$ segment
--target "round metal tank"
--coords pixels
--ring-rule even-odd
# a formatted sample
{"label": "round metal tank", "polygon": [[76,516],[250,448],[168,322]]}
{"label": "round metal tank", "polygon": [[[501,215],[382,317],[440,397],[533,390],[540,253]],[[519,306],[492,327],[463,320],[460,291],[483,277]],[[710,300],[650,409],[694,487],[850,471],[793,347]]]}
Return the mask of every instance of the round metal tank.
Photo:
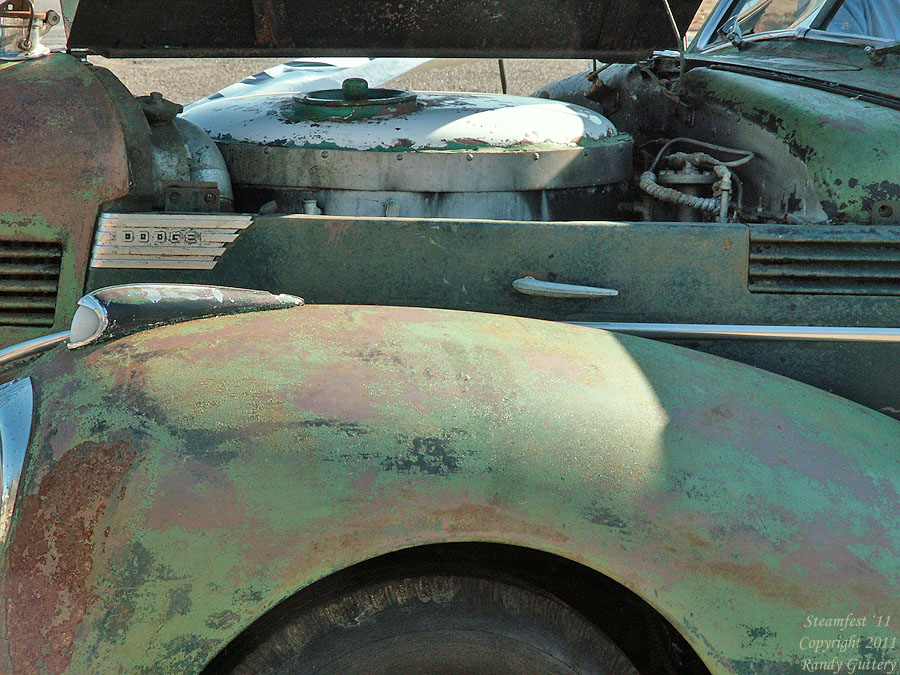
{"label": "round metal tank", "polygon": [[282,212],[325,213],[329,215],[557,220],[591,219],[614,214],[614,188],[629,181],[632,169],[632,139],[599,114],[576,105],[536,98],[464,93],[416,93],[386,89],[369,89],[363,80],[347,80],[343,88],[300,95],[265,95],[216,99],[191,107],[182,116],[207,131],[219,146],[228,165],[240,209],[254,209],[262,206]]}

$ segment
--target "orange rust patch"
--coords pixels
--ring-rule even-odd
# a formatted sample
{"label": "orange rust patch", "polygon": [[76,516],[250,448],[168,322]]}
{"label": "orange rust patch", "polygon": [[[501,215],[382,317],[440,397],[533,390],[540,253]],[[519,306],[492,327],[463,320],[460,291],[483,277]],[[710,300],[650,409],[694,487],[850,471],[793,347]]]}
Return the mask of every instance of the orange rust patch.
{"label": "orange rust patch", "polygon": [[51,675],[63,672],[69,663],[76,630],[94,599],[87,589],[86,580],[93,567],[94,529],[110,502],[117,502],[119,484],[134,462],[136,451],[123,442],[107,445],[86,441],[66,452],[41,481],[38,492],[24,497],[21,504],[19,521],[10,546],[5,595],[9,650],[14,672],[20,675]]}

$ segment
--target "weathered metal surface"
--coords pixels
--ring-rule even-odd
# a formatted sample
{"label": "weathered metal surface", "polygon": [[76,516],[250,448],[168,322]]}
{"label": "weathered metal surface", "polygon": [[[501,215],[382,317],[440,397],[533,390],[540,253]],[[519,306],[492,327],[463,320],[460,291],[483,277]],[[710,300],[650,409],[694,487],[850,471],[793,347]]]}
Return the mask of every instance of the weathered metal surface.
{"label": "weathered metal surface", "polygon": [[[694,51],[688,53],[691,63],[715,64],[719,67],[735,69],[753,73],[762,78],[774,78],[804,86],[835,92],[847,98],[857,97],[861,100],[896,108],[900,107],[900,97],[894,84],[900,72],[900,59],[892,58],[881,66],[874,66],[862,46],[851,42],[848,36],[831,36],[837,39],[833,42],[788,38],[754,43],[750,49],[738,50],[730,47],[706,53]],[[841,45],[840,39],[848,41]]]}
{"label": "weathered metal surface", "polygon": [[[253,287],[299,295],[311,302],[426,306],[483,311],[556,320],[712,324],[900,327],[900,298],[887,296],[760,294],[748,290],[749,227],[739,224],[633,223],[533,223],[494,221],[364,219],[292,216],[257,217],[231,246],[213,271],[91,270],[89,288],[140,281],[193,283]],[[696,345],[705,350],[720,350],[729,357],[806,382],[892,414],[900,414],[900,375],[894,365],[900,357],[897,344],[793,344],[767,342],[763,347],[742,342],[726,345],[705,341]],[[541,298],[519,294],[510,284],[523,276],[554,282],[618,289],[619,296],[598,300]],[[866,237],[880,237],[878,228]]]}
{"label": "weathered metal surface", "polygon": [[589,148],[617,132],[611,123],[595,112],[558,101],[506,95],[422,92],[417,94],[417,104],[412,110],[399,114],[363,120],[326,119],[308,120],[298,116],[308,107],[296,102],[290,94],[249,96],[237,100],[215,99],[190,107],[183,116],[209,133],[219,143],[247,142],[259,144],[315,149],[402,152],[419,150],[476,152],[503,149],[511,151],[575,148]]}
{"label": "weathered metal surface", "polygon": [[[528,209],[503,208],[495,195],[481,195],[491,192],[515,192],[600,186],[627,182],[631,178],[632,140],[595,112],[565,103],[532,98],[478,94],[420,93],[409,111],[362,120],[309,117],[306,106],[287,94],[214,99],[192,106],[183,116],[209,133],[221,147],[235,185],[272,189],[339,190],[424,193],[425,205],[392,194],[379,199],[368,194],[314,195],[327,205],[326,214],[385,216],[384,202],[390,198],[403,204],[402,214],[408,217],[514,217]],[[443,202],[443,193],[471,193],[472,206],[455,205],[466,210],[454,213]],[[579,199],[588,208],[590,197],[572,194],[572,201]]]}
{"label": "weathered metal surface", "polygon": [[876,228],[865,225],[841,225],[813,228],[798,226],[764,224],[750,226],[750,255],[749,286],[752,291],[775,293],[815,293],[869,295],[900,295],[900,227],[883,225]]}
{"label": "weathered metal surface", "polygon": [[[759,161],[755,172],[747,172],[749,188],[745,196],[750,206],[758,201],[767,213],[778,210],[799,222],[820,218],[819,213],[831,220],[859,223],[871,223],[873,207],[888,201],[900,202],[900,183],[890,177],[900,175],[900,112],[838,94],[742,74],[698,68],[687,73],[685,84],[693,93],[698,106],[697,123],[722,125],[721,142],[736,142],[758,153]],[[780,180],[785,164],[783,156],[801,159],[808,175],[802,172],[786,179],[779,189],[773,191],[769,181]],[[814,200],[807,195],[810,187],[814,192]],[[776,145],[764,137],[774,138]]]}
{"label": "weathered metal surface", "polygon": [[[128,189],[128,170],[123,133],[109,96],[88,66],[67,55],[55,54],[44,58],[0,65],[0,166],[4,167],[0,191],[0,228],[4,242],[47,244],[57,244],[61,252],[58,281],[54,275],[48,289],[39,288],[34,292],[42,302],[50,298],[59,308],[53,317],[51,308],[44,328],[6,326],[0,320],[0,346],[16,343],[50,331],[50,322],[57,330],[68,326],[77,299],[81,296],[90,250],[93,227],[101,204],[124,196]],[[0,296],[20,296],[19,287],[0,280]]]}
{"label": "weathered metal surface", "polygon": [[[193,673],[262,611],[329,572],[382,553],[420,544],[455,541],[504,542],[557,553],[606,573],[659,609],[686,636],[714,673],[802,673],[803,640],[840,638],[834,628],[806,628],[807,617],[889,615],[900,601],[900,426],[897,422],[795,382],[665,344],[571,326],[506,317],[434,310],[321,306],[199,321],[151,330],[86,352],[59,351],[34,365],[38,418],[9,548],[4,551],[2,671],[30,673]],[[894,638],[897,629],[868,624],[867,634]],[[866,650],[851,644],[841,658],[864,658]]]}
{"label": "weathered metal surface", "polygon": [[[498,1],[487,3],[476,0],[439,0],[410,4],[393,0],[374,4],[328,0],[196,0],[192,3],[137,0],[125,4],[112,0],[66,0],[62,9],[72,23],[67,46],[117,56],[183,55],[204,56],[300,55],[461,56],[597,57],[614,56],[629,59],[647,56],[653,48],[674,46],[676,42],[663,2],[632,2],[621,0]],[[682,33],[687,28],[700,0],[675,0],[670,3]]]}

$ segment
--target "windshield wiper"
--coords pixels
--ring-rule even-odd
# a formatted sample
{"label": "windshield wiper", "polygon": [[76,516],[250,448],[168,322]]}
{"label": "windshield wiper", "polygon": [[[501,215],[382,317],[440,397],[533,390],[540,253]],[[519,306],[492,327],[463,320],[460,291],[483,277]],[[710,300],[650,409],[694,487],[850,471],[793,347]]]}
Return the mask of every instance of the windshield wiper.
{"label": "windshield wiper", "polygon": [[718,33],[722,38],[728,41],[739,50],[743,48],[744,44],[743,34],[737,14],[727,21],[719,28]]}

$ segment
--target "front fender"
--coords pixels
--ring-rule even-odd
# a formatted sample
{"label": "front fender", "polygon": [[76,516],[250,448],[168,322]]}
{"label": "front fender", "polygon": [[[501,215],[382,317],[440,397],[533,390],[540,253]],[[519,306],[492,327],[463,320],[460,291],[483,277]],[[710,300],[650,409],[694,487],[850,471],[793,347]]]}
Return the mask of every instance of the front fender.
{"label": "front fender", "polygon": [[[808,627],[808,618],[887,615],[900,604],[900,423],[804,385],[745,366],[669,345],[585,328],[513,317],[411,308],[311,306],[294,309],[207,319],[149,330],[90,350],[58,351],[40,360],[31,374],[36,394],[35,427],[3,566],[4,645],[0,670],[17,673],[181,673],[197,671],[248,624],[286,597],[336,570],[378,555],[416,545],[456,541],[498,541],[552,552],[589,566],[631,588],[670,620],[715,673],[804,673],[803,659],[828,660],[811,649],[809,639],[897,635],[898,615],[888,627]],[[836,654],[844,661],[872,656],[863,642]]]}

